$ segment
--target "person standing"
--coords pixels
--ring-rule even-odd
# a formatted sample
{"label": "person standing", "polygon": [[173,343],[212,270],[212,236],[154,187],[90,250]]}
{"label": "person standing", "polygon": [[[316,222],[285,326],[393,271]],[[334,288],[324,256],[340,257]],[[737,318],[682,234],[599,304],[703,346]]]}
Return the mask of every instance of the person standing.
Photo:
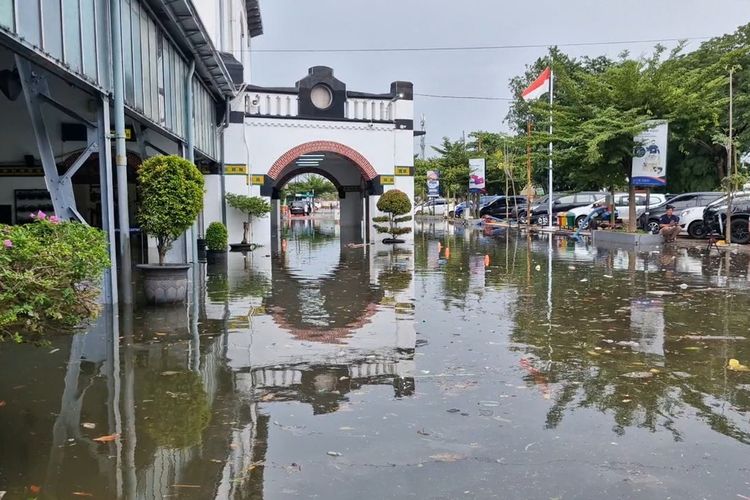
{"label": "person standing", "polygon": [[660,233],[663,237],[665,242],[674,242],[682,227],[679,226],[679,217],[673,214],[674,207],[671,205],[666,205],[666,213],[660,217],[659,221],[660,229]]}

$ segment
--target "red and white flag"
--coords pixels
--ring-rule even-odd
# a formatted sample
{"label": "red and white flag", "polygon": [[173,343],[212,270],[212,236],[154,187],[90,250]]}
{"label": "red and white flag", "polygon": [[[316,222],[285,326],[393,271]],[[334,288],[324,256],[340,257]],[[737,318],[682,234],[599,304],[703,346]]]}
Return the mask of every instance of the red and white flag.
{"label": "red and white flag", "polygon": [[551,70],[548,66],[536,80],[523,91],[521,96],[524,101],[534,100],[542,96],[550,90]]}

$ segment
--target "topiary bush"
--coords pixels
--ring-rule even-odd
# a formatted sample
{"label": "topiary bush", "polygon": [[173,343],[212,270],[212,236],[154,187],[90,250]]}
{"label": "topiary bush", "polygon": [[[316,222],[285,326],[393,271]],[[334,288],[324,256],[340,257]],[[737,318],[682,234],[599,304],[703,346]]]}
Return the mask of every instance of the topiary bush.
{"label": "topiary bush", "polygon": [[146,233],[156,238],[160,265],[164,264],[166,254],[174,242],[178,238],[193,224],[203,207],[204,181],[203,176],[196,166],[186,159],[173,155],[171,156],[155,156],[143,162],[138,171],[139,205],[137,220]]}
{"label": "topiary bush", "polygon": [[41,211],[33,216],[35,222],[18,226],[0,225],[0,341],[12,340],[19,342],[45,343],[48,336],[69,331],[82,322],[96,317],[99,311],[99,297],[102,274],[110,266],[106,234],[99,229],[75,222],[62,222],[54,216],[49,217]]}
{"label": "topiary bush", "polygon": [[249,196],[240,194],[226,193],[226,200],[230,207],[243,212],[247,214],[247,221],[243,223],[243,239],[241,244],[246,245],[250,243],[251,236],[250,233],[252,220],[256,217],[261,217],[269,213],[271,209],[270,204],[262,198],[257,196]]}
{"label": "topiary bush", "polygon": [[206,245],[208,250],[218,252],[222,252],[227,250],[228,240],[228,232],[226,227],[220,222],[212,222],[208,227],[205,234]]}
{"label": "topiary bush", "polygon": [[374,227],[378,233],[389,233],[394,240],[400,235],[406,234],[412,231],[412,227],[398,227],[400,223],[411,221],[413,217],[405,215],[411,212],[412,206],[410,199],[405,193],[399,190],[393,189],[384,193],[377,202],[377,209],[388,214],[383,216],[374,217],[373,221],[379,223],[388,223],[387,225],[381,224],[375,224]]}

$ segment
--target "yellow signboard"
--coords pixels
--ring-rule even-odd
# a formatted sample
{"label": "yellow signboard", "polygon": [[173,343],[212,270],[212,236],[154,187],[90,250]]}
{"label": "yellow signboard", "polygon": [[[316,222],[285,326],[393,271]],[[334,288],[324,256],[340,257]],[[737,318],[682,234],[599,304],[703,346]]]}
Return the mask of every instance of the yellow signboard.
{"label": "yellow signboard", "polygon": [[392,185],[395,183],[394,176],[388,175],[382,175],[380,178],[381,185]]}
{"label": "yellow signboard", "polygon": [[394,172],[396,176],[411,176],[411,167],[395,167],[395,171]]}
{"label": "yellow signboard", "polygon": [[263,185],[265,182],[265,176],[263,175],[251,175],[251,185]]}
{"label": "yellow signboard", "polygon": [[247,175],[247,166],[243,164],[225,164],[225,175]]}

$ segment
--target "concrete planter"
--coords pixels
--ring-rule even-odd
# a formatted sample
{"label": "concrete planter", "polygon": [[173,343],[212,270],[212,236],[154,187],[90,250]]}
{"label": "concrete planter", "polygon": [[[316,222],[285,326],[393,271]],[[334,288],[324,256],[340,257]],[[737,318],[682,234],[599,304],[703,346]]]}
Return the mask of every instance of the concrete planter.
{"label": "concrete planter", "polygon": [[207,260],[207,265],[226,265],[227,261],[227,251],[218,251],[208,250],[206,254]]}
{"label": "concrete planter", "polygon": [[611,247],[615,246],[627,248],[644,247],[656,247],[661,246],[663,242],[663,238],[661,234],[639,233],[630,233],[615,231],[596,230],[592,232],[592,242],[594,246],[607,246]]}
{"label": "concrete planter", "polygon": [[166,264],[162,266],[154,264],[144,264],[136,266],[143,273],[145,293],[148,302],[154,304],[172,304],[185,302],[187,296],[189,264]]}

